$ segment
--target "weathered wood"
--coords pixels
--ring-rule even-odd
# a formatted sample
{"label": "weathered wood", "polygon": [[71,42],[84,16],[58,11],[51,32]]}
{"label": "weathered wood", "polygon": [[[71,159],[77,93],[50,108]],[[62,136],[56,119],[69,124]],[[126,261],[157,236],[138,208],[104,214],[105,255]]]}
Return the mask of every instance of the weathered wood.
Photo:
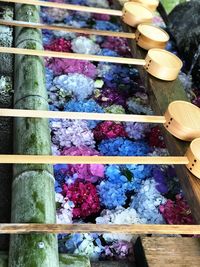
{"label": "weathered wood", "polygon": [[[140,74],[149,95],[150,99],[150,103],[152,108],[157,115],[162,115],[165,111],[168,106],[172,101],[179,100],[190,101],[187,97],[186,93],[179,79],[172,82],[165,82],[157,79],[146,73],[145,69],[138,67]],[[175,166],[176,171],[183,190],[186,198],[189,204],[192,211],[193,216],[198,224],[200,221],[200,180],[193,176],[187,169],[182,166]],[[188,149],[189,143],[184,142],[177,139],[171,135],[164,129],[162,127],[162,132],[170,155],[184,155],[187,149]],[[129,42],[133,56],[137,58],[145,58],[145,51],[139,48],[133,40]],[[124,29],[131,32],[133,30],[129,27],[123,24]]]}
{"label": "weathered wood", "polygon": [[[55,223],[55,204],[54,181],[52,167],[48,165],[33,165],[14,165],[14,173],[12,189],[12,211],[11,218],[12,222],[51,223]],[[47,95],[45,83],[44,66],[43,60],[39,57],[21,56],[15,56],[14,103],[14,108],[25,109],[48,109]],[[59,266],[57,237],[53,234],[30,234],[28,235],[12,235],[10,240],[9,263],[9,267],[55,267]],[[18,154],[51,154],[51,149],[50,134],[47,119],[23,118],[19,118],[14,121],[14,152]],[[32,29],[17,28],[15,32],[15,46],[20,48],[43,49],[41,31]],[[21,20],[35,22],[39,22],[39,9],[34,6],[28,5],[16,5],[15,12],[15,18]]]}
{"label": "weathered wood", "polygon": [[[30,223],[28,224],[22,224],[13,223],[11,224],[0,224],[0,233],[9,234],[22,234],[26,236],[27,233],[58,233],[56,234],[63,233],[112,233],[135,234],[191,234],[195,235],[200,234],[200,225],[153,225],[137,224],[133,225],[125,224],[43,224],[39,223],[35,224]],[[39,215],[41,216],[41,212]]]}
{"label": "weathered wood", "polygon": [[200,238],[192,238],[170,237],[140,237],[136,242],[135,249],[135,253],[136,263],[138,267],[158,267],[162,266],[169,267],[188,267],[192,266],[196,267],[199,266],[200,258]]}

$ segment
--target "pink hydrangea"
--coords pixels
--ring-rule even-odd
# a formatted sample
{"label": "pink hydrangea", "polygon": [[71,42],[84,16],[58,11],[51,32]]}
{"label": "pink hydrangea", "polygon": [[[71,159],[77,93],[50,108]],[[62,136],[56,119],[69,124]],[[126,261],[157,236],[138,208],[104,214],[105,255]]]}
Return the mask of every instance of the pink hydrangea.
{"label": "pink hydrangea", "polygon": [[93,133],[96,140],[100,141],[104,139],[114,138],[119,137],[126,137],[127,135],[126,133],[123,125],[119,123],[109,121],[105,121],[97,125]]}
{"label": "pink hydrangea", "polygon": [[110,16],[106,14],[93,14],[93,18],[96,20],[109,21],[110,20]]}
{"label": "pink hydrangea", "polygon": [[159,209],[164,218],[168,224],[179,224],[177,225],[185,224],[192,225],[190,224],[195,224],[192,216],[191,211],[188,204],[187,204],[185,199],[179,194],[176,196],[175,202],[169,199],[164,205],[160,205]]}
{"label": "pink hydrangea", "polygon": [[100,204],[99,199],[96,188],[93,184],[88,182],[84,183],[80,181],[76,181],[75,183],[68,186],[68,185],[64,184],[63,187],[63,193],[66,198],[73,202],[75,206],[73,209],[73,218],[85,218],[93,214],[97,214],[100,210]]}
{"label": "pink hydrangea", "polygon": [[50,58],[49,57],[46,61],[46,65],[50,70],[51,68],[56,76],[59,75],[71,73],[75,73],[84,74],[84,75],[93,79],[97,76],[97,72],[96,67],[95,65],[87,61],[82,61],[71,59]]}
{"label": "pink hydrangea", "polygon": [[[104,165],[100,164],[70,164],[68,167],[69,173],[70,175],[77,174],[79,179],[91,182],[93,183],[97,181],[102,179],[104,176]],[[80,156],[97,156],[101,155],[94,149],[85,146],[82,146],[78,147],[72,147],[68,149],[62,149],[64,150],[60,153],[63,155]]]}
{"label": "pink hydrangea", "polygon": [[67,40],[63,38],[56,38],[58,39],[54,39],[50,44],[44,46],[45,49],[48,50],[60,52],[69,52],[73,51],[71,49],[71,41]]}

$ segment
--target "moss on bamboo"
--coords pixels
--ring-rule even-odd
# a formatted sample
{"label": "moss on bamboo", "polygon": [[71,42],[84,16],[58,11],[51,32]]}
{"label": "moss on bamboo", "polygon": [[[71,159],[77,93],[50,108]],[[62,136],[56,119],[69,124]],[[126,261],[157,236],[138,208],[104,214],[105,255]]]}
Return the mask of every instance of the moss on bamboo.
{"label": "moss on bamboo", "polygon": [[[37,223],[55,223],[55,201],[54,182],[52,166],[48,165],[27,164],[25,165],[14,165],[14,175],[12,189],[12,222]],[[48,110],[47,94],[45,83],[45,79],[44,62],[40,57],[15,55],[15,79],[14,104],[15,108],[24,109],[37,109]],[[12,235],[10,240],[9,263],[9,267],[59,267],[57,239],[56,235],[50,234],[28,234],[26,235]],[[14,122],[14,152],[17,154],[51,154],[51,147],[49,126],[47,119],[25,118],[17,118]],[[17,28],[15,34],[15,46],[32,49],[43,49],[42,44],[41,31],[30,29]],[[39,22],[39,10],[37,7],[28,5],[16,5],[16,19],[24,21]]]}

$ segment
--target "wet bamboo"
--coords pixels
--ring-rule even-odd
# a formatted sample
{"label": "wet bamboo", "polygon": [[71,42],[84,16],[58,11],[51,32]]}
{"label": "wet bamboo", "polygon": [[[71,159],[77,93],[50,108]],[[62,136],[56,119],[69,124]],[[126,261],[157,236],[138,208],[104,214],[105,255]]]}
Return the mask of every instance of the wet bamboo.
{"label": "wet bamboo", "polygon": [[119,32],[109,31],[99,30],[84,28],[76,28],[68,26],[53,25],[37,23],[33,23],[21,21],[11,20],[13,21],[0,20],[0,25],[10,26],[14,26],[30,28],[41,29],[56,31],[62,31],[75,33],[91,35],[96,35],[105,36],[118,37],[122,38],[135,39],[135,34],[133,33],[123,32]]}
{"label": "wet bamboo", "polygon": [[[11,221],[17,223],[55,223],[55,200],[53,171],[51,166],[39,164],[40,165],[28,165],[23,164],[14,166],[13,182],[12,187],[12,208]],[[48,110],[47,94],[45,84],[44,66],[43,61],[40,57],[30,56],[15,56],[14,96],[14,107],[18,109],[41,109]],[[9,267],[28,267],[32,266],[37,267],[59,267],[57,237],[53,234],[33,234],[23,235],[11,235],[9,254]],[[48,126],[48,120],[43,118],[38,119],[32,118],[17,118],[14,122],[14,152],[20,154],[51,154],[50,134]],[[15,47],[22,48],[43,49],[41,32],[36,29],[21,28],[17,27],[15,30]],[[39,8],[29,5],[15,5],[15,19],[33,22],[35,23],[39,22]]]}

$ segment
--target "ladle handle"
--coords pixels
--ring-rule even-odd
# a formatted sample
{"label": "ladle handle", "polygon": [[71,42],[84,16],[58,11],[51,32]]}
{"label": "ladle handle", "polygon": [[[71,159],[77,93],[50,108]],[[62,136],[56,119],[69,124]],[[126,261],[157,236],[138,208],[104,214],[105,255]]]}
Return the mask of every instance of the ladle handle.
{"label": "ladle handle", "polygon": [[[122,11],[102,8],[89,7],[85,6],[75,5],[62,3],[52,2],[41,1],[33,0],[8,0],[7,3],[9,2],[13,3],[24,4],[40,6],[47,7],[63,9],[75,11],[86,12],[99,14],[103,14],[117,16],[121,16],[123,15]],[[0,0],[0,2],[5,2],[4,0]]]}
{"label": "ladle handle", "polygon": [[16,21],[14,20],[12,21],[0,20],[0,25],[13,26],[30,28],[41,29],[57,31],[61,31],[77,33],[83,34],[94,35],[108,36],[115,37],[126,38],[131,39],[135,39],[135,34],[133,33],[123,32],[105,31],[92,29],[84,28],[76,28],[65,26],[52,25],[36,23],[32,23],[20,21]]}
{"label": "ladle handle", "polygon": [[150,116],[142,115],[122,114],[100,113],[95,113],[75,112],[53,111],[37,110],[33,110],[13,109],[0,109],[0,117],[14,117],[35,118],[49,118],[60,119],[89,120],[95,120],[99,121],[100,120],[105,121],[105,120],[109,121],[126,122],[133,122],[154,123],[160,123],[164,124],[166,121],[165,117],[161,116]]}
{"label": "ladle handle", "polygon": [[0,163],[3,164],[126,164],[142,164],[171,165],[173,164],[178,165],[185,165],[189,163],[188,157],[170,157],[172,156],[164,157],[158,157],[136,156],[131,157],[121,156],[66,156],[62,156],[40,155],[4,155],[0,154]]}
{"label": "ladle handle", "polygon": [[43,50],[35,50],[19,48],[7,47],[0,47],[0,53],[6,53],[24,55],[38,56],[45,57],[65,58],[68,59],[87,60],[91,61],[102,62],[117,63],[122,64],[139,65],[143,65],[143,67],[146,63],[146,61],[142,59],[138,59],[126,58],[119,57],[101,56],[97,55],[81,54],[71,53],[59,52]]}

